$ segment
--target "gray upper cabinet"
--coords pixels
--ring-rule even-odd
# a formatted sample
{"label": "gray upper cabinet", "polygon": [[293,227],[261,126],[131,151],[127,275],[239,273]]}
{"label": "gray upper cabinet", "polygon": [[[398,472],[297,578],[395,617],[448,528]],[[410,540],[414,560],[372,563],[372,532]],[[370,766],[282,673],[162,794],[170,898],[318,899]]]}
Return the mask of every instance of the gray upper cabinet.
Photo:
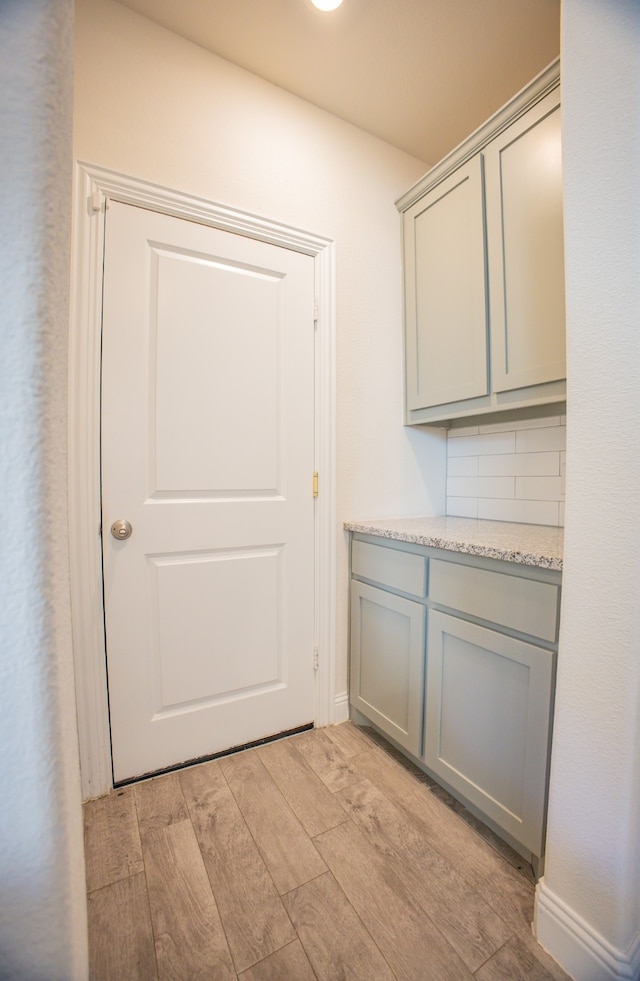
{"label": "gray upper cabinet", "polygon": [[489,144],[484,151],[488,266],[489,270],[491,327],[491,371],[494,391],[501,392],[562,380],[566,377],[564,269],[562,204],[561,139],[559,90],[555,89]]}
{"label": "gray upper cabinet", "polygon": [[405,419],[406,423],[448,425],[456,421],[508,412],[514,417],[564,403],[566,392],[559,66],[556,62],[431,171],[396,203],[402,214],[405,293]]}
{"label": "gray upper cabinet", "polygon": [[484,273],[485,253],[482,158],[479,154],[426,194],[404,216],[404,243],[406,287],[406,401],[409,410],[488,395],[486,286]]}

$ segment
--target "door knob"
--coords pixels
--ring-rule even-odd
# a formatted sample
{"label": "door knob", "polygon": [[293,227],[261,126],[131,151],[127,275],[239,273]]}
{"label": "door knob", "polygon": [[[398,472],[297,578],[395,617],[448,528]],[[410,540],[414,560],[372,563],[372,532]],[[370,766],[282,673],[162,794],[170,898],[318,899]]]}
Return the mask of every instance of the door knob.
{"label": "door knob", "polygon": [[132,525],[125,519],[121,519],[114,522],[111,527],[111,533],[114,538],[118,540],[126,540],[132,535]]}

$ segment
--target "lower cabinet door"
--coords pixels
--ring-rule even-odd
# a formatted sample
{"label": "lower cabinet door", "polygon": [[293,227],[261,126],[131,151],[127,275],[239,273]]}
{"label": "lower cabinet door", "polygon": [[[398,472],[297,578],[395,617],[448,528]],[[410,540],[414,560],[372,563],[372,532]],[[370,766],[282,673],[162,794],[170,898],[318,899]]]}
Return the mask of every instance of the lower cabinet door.
{"label": "lower cabinet door", "polygon": [[428,767],[537,857],[542,854],[544,827],[546,779],[550,741],[551,704],[555,654],[549,651],[440,612],[431,610],[429,619],[424,761]]}
{"label": "lower cabinet door", "polygon": [[351,581],[351,660],[350,701],[353,706],[400,745],[416,756],[422,753],[422,728],[424,680],[425,608],[420,604],[361,582]]}

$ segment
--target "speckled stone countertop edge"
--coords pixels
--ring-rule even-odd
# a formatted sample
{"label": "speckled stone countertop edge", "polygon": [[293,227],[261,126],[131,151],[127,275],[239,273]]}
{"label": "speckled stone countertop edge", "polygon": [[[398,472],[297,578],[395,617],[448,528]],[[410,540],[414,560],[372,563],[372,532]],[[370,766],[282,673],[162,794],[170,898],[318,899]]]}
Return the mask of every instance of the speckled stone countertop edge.
{"label": "speckled stone countertop edge", "polygon": [[[412,518],[404,519],[349,521],[344,523],[345,530],[403,542],[557,571],[562,571],[562,529],[546,526],[522,525],[471,519],[433,518]],[[436,526],[444,523],[445,531]],[[455,529],[455,522],[460,523],[460,529]],[[517,539],[526,539],[525,545]]]}

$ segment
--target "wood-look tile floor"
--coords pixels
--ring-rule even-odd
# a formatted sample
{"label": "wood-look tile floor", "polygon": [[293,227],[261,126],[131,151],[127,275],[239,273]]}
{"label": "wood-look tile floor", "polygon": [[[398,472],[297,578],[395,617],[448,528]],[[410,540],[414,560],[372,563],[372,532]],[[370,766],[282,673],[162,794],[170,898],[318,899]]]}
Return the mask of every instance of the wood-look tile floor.
{"label": "wood-look tile floor", "polygon": [[84,805],[91,977],[95,981],[197,981],[466,981],[564,981],[568,978],[532,938],[533,882],[514,854],[474,823],[443,792],[370,730],[348,724],[312,731],[123,788]]}

